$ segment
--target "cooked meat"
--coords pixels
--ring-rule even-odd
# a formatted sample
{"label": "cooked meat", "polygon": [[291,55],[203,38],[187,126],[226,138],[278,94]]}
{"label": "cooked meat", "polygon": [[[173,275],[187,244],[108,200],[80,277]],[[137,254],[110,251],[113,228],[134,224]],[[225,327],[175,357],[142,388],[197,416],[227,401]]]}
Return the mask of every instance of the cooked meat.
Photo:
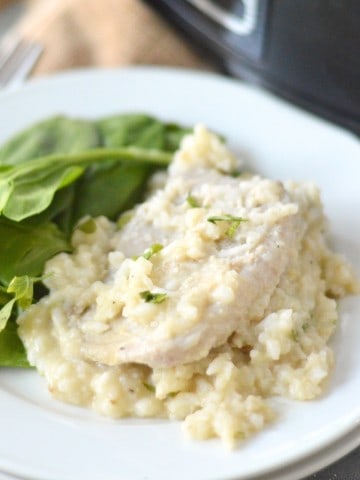
{"label": "cooked meat", "polygon": [[[83,337],[82,353],[88,358],[109,365],[131,362],[143,363],[152,367],[167,367],[204,358],[212,348],[223,344],[244,320],[253,304],[270,298],[288,264],[289,258],[297,250],[302,236],[297,208],[291,201],[281,184],[257,177],[235,178],[213,170],[196,168],[184,170],[173,169],[164,188],[157,191],[134,211],[132,219],[114,238],[114,248],[124,253],[126,257],[117,270],[112,270],[104,282],[107,298],[118,304],[117,314],[105,319],[99,299],[96,307],[79,319]],[[161,303],[147,303],[142,292],[163,294]],[[156,243],[164,247],[147,260],[140,254]],[[107,326],[99,333],[94,333],[91,323],[94,318]],[[188,203],[190,193],[195,207]]]}

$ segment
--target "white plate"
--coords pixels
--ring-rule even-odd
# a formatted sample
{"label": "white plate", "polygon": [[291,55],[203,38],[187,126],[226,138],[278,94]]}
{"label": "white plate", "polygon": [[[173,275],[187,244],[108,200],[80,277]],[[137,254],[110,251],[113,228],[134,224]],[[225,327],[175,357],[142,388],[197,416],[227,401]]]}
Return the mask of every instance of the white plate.
{"label": "white plate", "polygon": [[[196,480],[242,479],[264,475],[269,476],[283,466],[300,463],[303,469],[291,467],[292,480],[303,474],[305,461],[350,434],[360,422],[360,298],[351,298],[341,303],[341,323],[333,342],[337,360],[328,391],[318,400],[304,403],[278,400],[279,420],[235,451],[226,451],[219,441],[193,442],[184,439],[178,423],[162,421],[121,420],[115,422],[88,411],[63,404],[49,397],[42,379],[33,371],[0,370],[1,431],[0,452],[0,470],[36,480],[140,480],[181,480],[185,478]],[[138,68],[113,71],[75,72],[33,82],[17,91],[0,94],[0,141],[34,121],[56,113],[93,117],[125,111],[141,111],[186,124],[202,122],[225,135],[234,151],[245,153],[252,168],[273,178],[312,179],[321,186],[326,211],[331,221],[334,243],[338,251],[345,253],[360,275],[360,180],[360,144],[354,136],[288,105],[261,91],[222,77],[178,70]],[[356,439],[343,444],[342,454],[359,443]],[[320,462],[313,462],[314,468],[318,468]]]}

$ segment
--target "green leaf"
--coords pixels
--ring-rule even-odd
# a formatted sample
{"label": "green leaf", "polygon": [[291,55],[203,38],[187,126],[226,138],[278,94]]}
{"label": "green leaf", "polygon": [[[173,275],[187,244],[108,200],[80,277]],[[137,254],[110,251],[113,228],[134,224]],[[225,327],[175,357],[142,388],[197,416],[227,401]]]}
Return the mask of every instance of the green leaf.
{"label": "green leaf", "polygon": [[187,135],[193,132],[193,129],[185,127],[173,123],[165,124],[165,131],[164,135],[165,139],[164,149],[173,152],[177,150],[180,146],[181,142],[185,135]]}
{"label": "green leaf", "polygon": [[14,276],[28,275],[34,277],[41,275],[46,261],[57,253],[64,251],[71,251],[71,247],[63,234],[55,224],[48,222],[40,225],[22,222],[17,223],[0,216],[0,281],[6,286]]}
{"label": "green leaf", "polygon": [[[87,169],[77,186],[76,195],[72,217],[72,223],[76,223],[78,219],[87,214],[93,216],[104,215],[113,220],[122,212],[142,200],[146,182],[157,165],[134,165],[130,163],[125,164],[108,160],[97,164]],[[138,147],[144,150],[154,149],[165,152],[172,152],[177,148],[183,136],[191,130],[172,124],[164,124],[155,118],[141,114],[126,114],[105,118],[97,122],[102,145],[106,148]],[[99,196],[97,192],[106,192],[106,195]]]}
{"label": "green leaf", "polygon": [[158,304],[161,303],[166,300],[168,294],[164,293],[154,293],[147,290],[148,291],[143,291],[139,294],[142,299],[144,299],[145,302],[150,303]]}
{"label": "green leaf", "polygon": [[11,320],[8,321],[5,329],[0,332],[0,366],[9,367],[30,367],[26,354],[24,347],[17,333],[17,326],[15,321]]}
{"label": "green leaf", "polygon": [[193,130],[173,123],[164,123],[153,117],[143,114],[123,114],[105,118],[97,122],[103,146],[107,147],[116,148],[124,146],[136,146],[144,148],[158,149],[169,152],[173,152],[178,149],[181,141],[184,136]]}
{"label": "green leaf", "polygon": [[56,168],[52,171],[49,171],[48,175],[39,180],[34,176],[22,180],[18,180],[12,187],[11,194],[3,209],[3,215],[13,220],[20,221],[29,216],[27,211],[34,215],[44,211],[51,203],[56,192],[73,182],[83,173],[84,169],[78,166],[71,166],[63,169]]}
{"label": "green leaf", "polygon": [[90,121],[73,119],[62,116],[56,116],[37,123],[16,135],[3,145],[0,149],[0,165],[17,165],[33,159],[56,153],[72,153],[87,150],[99,146],[100,142],[99,132],[95,124]]}
{"label": "green leaf", "polygon": [[[73,224],[85,215],[89,215],[93,217],[104,215],[111,219],[116,219],[120,213],[130,208],[136,203],[141,200],[146,182],[153,169],[147,167],[142,165],[110,164],[106,168],[95,171],[88,171],[81,180],[77,186],[75,199],[72,214],[72,222]],[[103,195],[99,195],[99,192],[107,192]]]}
{"label": "green leaf", "polygon": [[[85,216],[104,215],[113,219],[142,199],[147,179],[156,168],[167,166],[185,134],[192,130],[173,124],[166,124],[148,115],[128,114],[105,118],[99,121],[76,120],[61,116],[50,118],[27,129],[15,136],[0,148],[0,285],[0,304],[4,328],[0,335],[0,365],[28,366],[24,349],[17,333],[16,325],[13,319],[18,310],[13,307],[16,300],[20,308],[26,308],[32,301],[34,290],[34,282],[39,281],[46,261],[59,252],[72,250],[67,239],[76,223]],[[143,292],[145,301],[160,303],[165,300],[167,294]],[[90,218],[79,226],[88,233],[92,233],[94,224]],[[146,259],[158,251],[156,246],[143,253]],[[41,283],[35,287],[37,298],[44,294]],[[127,212],[119,223],[119,228],[132,212]],[[12,299],[10,293],[16,295]]]}
{"label": "green leaf", "polygon": [[11,295],[8,293],[6,288],[0,285],[0,307],[4,306],[8,301],[12,299],[12,295]]}
{"label": "green leaf", "polygon": [[102,145],[109,148],[115,148],[127,146],[136,146],[146,148],[158,149],[163,150],[164,144],[164,125],[156,119],[150,116],[142,114],[123,114],[109,117],[100,120],[97,123],[102,141]]}
{"label": "green leaf", "polygon": [[[64,117],[56,117],[40,123],[16,136],[0,149],[0,163],[4,164],[0,172],[0,213],[15,221],[38,215],[47,210],[51,214],[51,205],[58,191],[74,183],[86,170],[86,175],[73,191],[66,190],[67,203],[74,201],[74,207],[62,212],[58,222],[68,231],[85,213],[93,216],[101,214],[114,218],[141,198],[146,180],[156,167],[166,166],[171,158],[170,152],[174,152],[183,136],[191,130],[172,124],[165,124],[150,116],[129,114],[106,118],[96,122],[68,119]],[[99,197],[98,191],[107,193]],[[95,149],[100,145],[106,146],[102,149]]]}
{"label": "green leaf", "polygon": [[[0,172],[0,212],[12,220],[19,221],[44,211],[50,204],[57,190],[74,181],[85,168],[105,160],[113,160],[127,164],[135,164],[143,166],[165,167],[170,163],[172,155],[163,151],[144,149],[136,147],[126,147],[112,150],[108,149],[99,149],[86,152],[64,155],[53,155],[29,161],[4,172]],[[43,191],[40,196],[38,191]]]}
{"label": "green leaf", "polygon": [[57,224],[61,225],[60,219],[65,212],[71,210],[73,199],[73,191],[75,186],[76,185],[72,184],[56,192],[51,203],[48,208],[43,211],[37,215],[32,216],[30,220],[32,225],[45,223],[49,221],[54,220]]}
{"label": "green leaf", "polygon": [[13,298],[1,308],[0,313],[0,332],[3,331],[7,324],[7,323],[11,316],[13,307],[17,299]]}
{"label": "green leaf", "polygon": [[24,309],[31,305],[33,298],[34,285],[34,281],[37,281],[37,278],[31,277],[25,275],[23,276],[16,276],[11,280],[7,289],[7,293],[14,293],[15,299],[18,303],[21,308]]}

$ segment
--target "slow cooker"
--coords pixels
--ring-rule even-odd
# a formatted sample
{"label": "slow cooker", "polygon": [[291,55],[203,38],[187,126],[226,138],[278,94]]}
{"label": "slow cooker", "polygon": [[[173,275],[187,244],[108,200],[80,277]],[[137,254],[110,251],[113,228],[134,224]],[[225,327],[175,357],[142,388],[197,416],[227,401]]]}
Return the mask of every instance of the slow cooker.
{"label": "slow cooker", "polygon": [[206,49],[223,65],[227,73],[245,80],[258,83],[296,104],[349,129],[360,135],[360,0],[155,0],[151,0],[151,4],[186,34],[195,43]]}

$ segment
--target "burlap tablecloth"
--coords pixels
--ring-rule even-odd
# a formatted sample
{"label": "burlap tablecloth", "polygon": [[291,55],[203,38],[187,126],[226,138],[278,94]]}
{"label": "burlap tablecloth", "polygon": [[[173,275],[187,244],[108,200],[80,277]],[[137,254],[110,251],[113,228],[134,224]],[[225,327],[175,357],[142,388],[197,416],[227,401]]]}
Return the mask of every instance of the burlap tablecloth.
{"label": "burlap tablecloth", "polygon": [[[107,67],[125,66],[140,64],[163,65],[205,69],[213,68],[209,62],[204,61],[194,50],[186,39],[182,37],[144,2],[140,0],[29,0],[25,2],[27,9],[24,18],[15,29],[25,36],[39,41],[44,46],[44,51],[33,71],[33,75],[49,74],[57,71],[88,66]],[[0,5],[5,2],[9,4],[10,0],[0,0]]]}

